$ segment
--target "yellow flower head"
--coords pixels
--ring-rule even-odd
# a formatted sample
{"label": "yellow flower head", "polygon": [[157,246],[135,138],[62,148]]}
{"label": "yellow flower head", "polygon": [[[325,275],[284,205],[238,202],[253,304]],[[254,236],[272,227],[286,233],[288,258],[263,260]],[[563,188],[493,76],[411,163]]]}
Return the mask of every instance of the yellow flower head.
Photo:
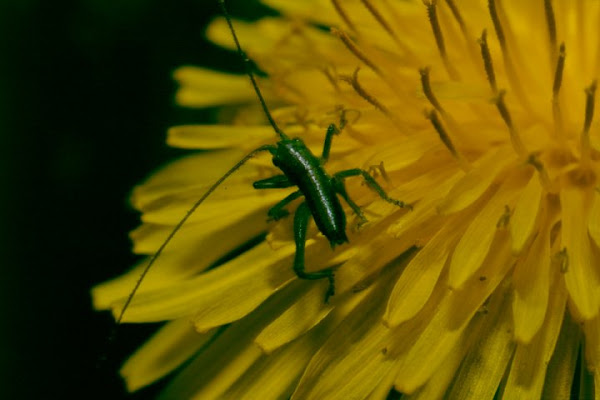
{"label": "yellow flower head", "polygon": [[[506,399],[568,398],[572,390],[583,398],[600,398],[600,196],[597,177],[600,172],[600,126],[594,116],[600,60],[600,2],[589,0],[309,0],[303,1],[263,0],[282,14],[253,23],[234,22],[244,50],[269,77],[257,79],[276,122],[290,136],[299,137],[319,155],[328,125],[334,124],[342,131],[334,138],[327,169],[331,173],[358,167],[370,171],[389,196],[412,205],[412,210],[386,202],[359,179],[347,179],[346,190],[368,219],[366,224],[347,207],[349,243],[334,248],[312,224],[306,245],[307,271],[334,269],[336,294],[324,303],[327,281],[298,280],[292,269],[295,250],[291,217],[267,222],[267,210],[296,189],[254,190],[251,183],[280,173],[265,156],[256,157],[234,173],[196,211],[167,246],[123,316],[123,322],[169,321],[121,370],[131,391],[183,366],[166,389],[164,398],[231,399],[384,399],[392,389],[412,399],[491,399],[499,393]],[[222,125],[176,126],[169,131],[169,145],[214,151],[193,154],[166,167],[134,190],[133,203],[142,213],[143,225],[132,233],[136,253],[153,255],[188,209],[220,176],[252,149],[277,141],[246,77],[184,66],[175,73],[181,85],[177,101],[188,107],[223,106]],[[145,262],[121,277],[93,288],[95,307],[119,313]],[[217,19],[208,29],[209,38],[222,46],[235,49],[224,19]]]}

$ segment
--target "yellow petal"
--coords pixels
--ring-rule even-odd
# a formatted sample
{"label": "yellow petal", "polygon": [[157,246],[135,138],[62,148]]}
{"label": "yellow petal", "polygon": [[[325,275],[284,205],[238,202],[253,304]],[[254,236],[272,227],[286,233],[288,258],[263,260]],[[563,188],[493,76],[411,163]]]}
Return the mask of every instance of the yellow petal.
{"label": "yellow petal", "polygon": [[546,376],[546,369],[554,351],[559,335],[565,309],[566,299],[566,292],[559,280],[556,280],[550,301],[549,308],[544,325],[529,344],[518,344],[512,363],[508,379],[504,388],[504,397],[511,399],[521,399],[526,400],[540,398],[543,390],[544,380]]}
{"label": "yellow petal", "polygon": [[460,339],[449,354],[430,379],[420,388],[415,393],[408,395],[403,395],[402,399],[407,400],[420,400],[443,399],[450,399],[445,393],[451,385],[469,348],[466,338],[469,332],[465,331]]}
{"label": "yellow petal", "polygon": [[183,106],[194,107],[205,107],[229,104],[235,104],[255,101],[255,95],[251,85],[246,75],[233,75],[202,68],[186,66],[180,68],[175,71],[174,76],[181,86],[176,95],[177,102]]}
{"label": "yellow petal", "polygon": [[393,370],[391,370],[388,373],[373,390],[370,394],[365,400],[385,400],[389,399],[390,390],[391,390],[393,386],[393,382],[395,375]]}
{"label": "yellow petal", "polygon": [[452,221],[447,223],[416,255],[409,263],[398,279],[389,298],[384,319],[389,326],[394,327],[411,318],[419,312],[429,298],[436,284],[459,231]]}
{"label": "yellow petal", "polygon": [[111,307],[111,306],[116,300],[121,299],[129,294],[134,286],[147,262],[148,261],[143,261],[126,273],[116,278],[102,283],[95,286],[91,289],[91,294],[93,306],[96,310],[105,310]]}
{"label": "yellow petal", "polygon": [[580,358],[580,366],[581,372],[579,375],[579,395],[581,399],[594,399],[595,388],[594,385],[594,374],[586,368],[586,361],[584,358]]}
{"label": "yellow petal", "polygon": [[[496,288],[511,266],[509,243],[507,233],[501,231],[494,249],[494,254],[488,257],[479,275],[485,279],[475,275],[465,285],[465,290],[447,290],[434,308],[428,311],[431,315],[413,319],[400,326],[394,336],[395,346],[390,352],[400,354],[397,363],[398,367],[395,386],[399,390],[404,393],[411,393],[424,384],[441,364],[460,338],[462,333],[473,316],[489,296]],[[417,326],[427,318],[427,326],[423,329]]]}
{"label": "yellow petal", "polygon": [[452,256],[449,268],[449,285],[453,288],[459,288],[480,268],[489,251],[495,236],[499,230],[497,227],[499,221],[506,212],[506,207],[511,204],[517,192],[512,187],[503,185],[497,192],[492,195],[490,200],[483,207],[479,213],[473,216],[472,221],[462,236],[456,247]]}
{"label": "yellow petal", "polygon": [[513,275],[513,282],[515,290],[512,307],[514,318],[515,339],[527,344],[542,325],[546,314],[550,289],[551,264],[550,247],[550,233],[547,227],[536,237],[531,247],[516,265]]}
{"label": "yellow petal", "polygon": [[[142,184],[135,188],[131,197],[132,206],[143,212],[161,213],[161,218],[157,220],[144,214],[143,219],[149,222],[176,223],[195,201],[200,198],[211,185],[235,164],[235,160],[239,160],[245,153],[238,149],[229,149],[220,151],[208,152],[180,159],[170,164],[153,175]],[[259,167],[250,163],[237,171],[222,184],[206,201],[203,206],[204,208],[214,206],[231,199],[228,193],[235,189],[235,196],[242,194],[248,196],[257,194],[250,184],[259,174]],[[198,212],[194,215],[205,216],[207,213]]]}
{"label": "yellow petal", "polygon": [[[138,295],[168,286],[174,282],[204,270],[222,257],[261,234],[266,229],[265,210],[260,210],[247,215],[231,215],[234,219],[224,218],[219,222],[220,226],[209,226],[205,228],[197,225],[184,225],[165,249],[143,281],[138,291]],[[97,309],[105,309],[129,295],[147,264],[149,260],[145,258],[142,262],[122,276],[95,286],[92,290],[94,305]],[[135,244],[134,250],[139,253],[153,254],[172,230],[172,226],[160,227],[143,225],[131,234]],[[223,227],[224,222],[230,224]]]}
{"label": "yellow petal", "polygon": [[464,347],[469,349],[455,378],[453,384],[445,398],[458,400],[465,399],[492,399],[497,391],[506,367],[510,361],[515,346],[512,340],[510,310],[508,306],[510,302],[510,298],[505,287],[493,295],[484,312],[476,316],[470,327],[469,343],[463,343]]}
{"label": "yellow petal", "polygon": [[436,174],[440,179],[439,181],[434,175],[428,179],[429,187],[423,190],[424,196],[419,200],[418,207],[415,205],[414,209],[392,224],[388,230],[388,232],[396,237],[402,236],[416,226],[423,225],[426,221],[431,220],[433,216],[436,216],[435,205],[439,203],[448,193],[451,189],[464,175],[462,171],[447,176],[444,174]]}
{"label": "yellow petal", "polygon": [[[363,398],[367,397],[393,367],[393,362],[386,358],[383,351],[387,329],[380,325],[374,324],[367,332],[359,330],[359,336],[348,333],[347,337],[357,340],[358,346],[347,347],[344,352],[337,351],[333,359],[327,361],[328,368],[319,368],[320,374],[315,376],[314,362],[310,363],[292,398],[293,399],[336,399]],[[318,352],[312,359],[322,359],[323,355]],[[323,348],[328,348],[328,341]],[[337,340],[342,340],[336,335]]]}
{"label": "yellow petal", "polygon": [[[274,253],[264,242],[221,266],[192,279],[172,285],[168,288],[135,296],[124,318],[124,322],[159,321],[178,318],[194,314],[194,323],[198,331],[204,331],[239,319],[258,306],[276,290],[294,277],[292,269],[292,248],[286,248]],[[112,307],[115,314],[120,311],[122,304],[118,303]]]}
{"label": "yellow petal", "polygon": [[268,126],[218,125],[182,125],[173,127],[168,130],[167,144],[173,147],[192,149],[219,149],[231,147],[244,148],[249,143],[256,143],[275,139],[275,134],[272,127]]}
{"label": "yellow petal", "polygon": [[[288,398],[292,388],[291,383],[297,382],[299,375],[304,369],[309,359],[322,344],[323,340],[331,334],[365,296],[373,291],[367,290],[336,309],[326,317],[324,321],[292,343],[277,350],[268,357],[254,343],[257,336],[273,320],[273,316],[281,315],[295,300],[293,291],[286,287],[261,304],[258,308],[242,319],[233,323],[193,360],[172,382],[161,397],[166,399],[177,398],[211,399],[236,398],[236,393],[245,393],[243,397],[250,399],[280,397],[270,393],[284,392],[283,398]],[[273,374],[262,375],[265,370],[278,371],[278,379],[273,379]],[[261,385],[270,379],[272,383]]]}
{"label": "yellow petal", "polygon": [[[395,232],[396,236],[400,235],[401,227],[414,223],[414,219],[420,217],[425,213],[429,215],[438,215],[434,207],[448,192],[454,183],[464,174],[457,165],[453,168],[438,162],[443,157],[436,153],[436,156],[427,155],[428,161],[421,157],[419,161],[395,171],[391,168],[388,170],[388,164],[385,165],[386,170],[390,171],[391,181],[402,183],[396,187],[390,187],[388,194],[393,197],[400,199],[414,207],[410,212],[405,212],[403,218],[397,218],[391,231]],[[428,172],[422,173],[424,167]],[[398,212],[398,207],[393,210]],[[451,161],[449,156],[447,161]],[[394,165],[399,163],[390,163]],[[390,203],[378,202],[384,204]]]}
{"label": "yellow petal", "polygon": [[548,372],[545,378],[543,392],[541,398],[551,400],[562,400],[570,398],[574,378],[576,378],[575,372],[578,358],[581,339],[580,328],[571,318],[569,313],[565,313],[563,324],[551,359],[548,365]]}
{"label": "yellow petal", "polygon": [[[357,307],[368,294],[372,292],[372,287],[360,293],[349,297],[340,303],[336,301],[336,307],[315,327],[287,345],[277,349],[267,357],[263,357],[250,368],[221,398],[230,400],[245,399],[250,400],[268,398],[289,398],[304,369],[328,336],[337,330],[338,325]],[[273,299],[276,304],[287,299],[291,302],[295,300],[290,296],[288,288],[279,299]],[[320,294],[321,303],[323,300],[323,288],[321,288]],[[277,310],[269,314],[278,314]]]}
{"label": "yellow petal", "polygon": [[[370,165],[376,165],[385,159],[385,168],[388,172],[402,169],[415,163],[439,144],[433,137],[426,140],[418,141],[413,140],[409,137],[400,137],[388,140],[379,146],[374,145],[372,158],[365,164]],[[423,172],[423,165],[414,165],[418,172]],[[413,177],[421,175],[414,172],[408,175]]]}
{"label": "yellow petal", "polygon": [[291,341],[312,328],[328,315],[333,308],[332,305],[324,303],[324,293],[322,285],[316,285],[304,282],[304,290],[300,292],[290,294],[295,300],[291,306],[282,314],[264,329],[256,338],[255,342],[264,352],[269,353],[283,345]]}
{"label": "yellow petal", "polygon": [[274,398],[289,398],[294,384],[296,383],[310,359],[316,350],[320,339],[314,335],[298,340],[283,348],[279,349],[267,357],[262,357],[248,369],[241,378],[234,383],[224,394],[217,398],[223,400],[240,400],[245,399],[249,400]]}
{"label": "yellow petal", "polygon": [[332,7],[331,2],[326,2],[319,0],[309,0],[297,2],[296,1],[292,2],[283,0],[264,0],[263,2],[267,5],[282,12],[287,15],[293,15],[300,18],[322,23],[328,26],[342,21],[337,18],[333,19],[331,17],[336,17],[337,14]]}
{"label": "yellow petal", "polygon": [[243,319],[224,329],[209,346],[203,349],[169,384],[161,395],[160,399],[217,399],[241,376],[256,362],[264,355],[252,342],[253,337],[257,334],[257,330],[270,318],[270,314],[277,305],[269,304],[263,306]]}
{"label": "yellow petal", "polygon": [[[231,168],[233,163],[229,163],[223,170],[219,166],[206,163],[201,166],[205,169],[213,169],[216,176],[212,178],[197,177],[194,182],[183,182],[173,179],[166,185],[146,184],[136,188],[132,197],[132,203],[136,208],[144,213],[142,217],[143,221],[165,225],[178,223],[187,212],[225,172]],[[189,219],[187,223],[201,222],[203,223],[220,221],[233,213],[243,214],[247,212],[246,208],[252,208],[265,207],[276,202],[285,196],[286,191],[257,191],[252,186],[252,182],[258,176],[256,167],[239,169],[209,196]],[[172,185],[179,183],[183,186],[177,191],[172,191]],[[246,174],[248,169],[253,171],[250,175]]]}
{"label": "yellow petal", "polygon": [[588,219],[588,225],[589,233],[592,238],[597,246],[600,247],[600,194],[596,189],[593,193],[593,200]]}
{"label": "yellow petal", "polygon": [[[239,20],[233,21],[238,37],[242,39],[241,44],[245,51],[247,51],[253,60],[256,61],[257,56],[266,52],[271,51],[276,43],[277,38],[280,38],[288,32],[290,28],[283,19],[266,17],[251,23]],[[231,50],[235,50],[235,44],[226,22],[224,18],[215,18],[209,25],[206,30],[206,37],[211,41],[220,46]]]}
{"label": "yellow petal", "polygon": [[[460,177],[462,173],[452,172],[448,174],[436,174],[438,179],[427,176],[421,177],[415,180],[422,179],[427,182],[426,189],[427,196],[419,201],[419,206],[409,212],[403,211],[402,217],[397,219],[391,219],[392,225],[387,228],[387,232],[395,236],[394,246],[389,246],[389,238],[382,232],[378,234],[376,229],[370,232],[371,240],[362,239],[365,243],[359,246],[359,251],[342,266],[336,276],[336,282],[341,291],[348,290],[367,277],[372,275],[384,265],[400,256],[403,252],[428,241],[439,229],[442,222],[434,207]],[[401,194],[399,198],[406,198]],[[407,201],[412,200],[407,196]],[[378,230],[383,228],[377,226]]]}
{"label": "yellow petal", "polygon": [[[230,165],[230,159],[242,157],[243,153],[236,149],[230,149],[226,150],[210,152],[183,157],[170,163],[147,178],[143,184],[136,186],[132,195],[132,203],[137,208],[154,201],[169,194],[187,189],[188,185],[206,185],[208,180],[216,180]],[[239,175],[246,175],[248,171],[241,170]],[[181,187],[182,183],[185,187]]]}
{"label": "yellow petal", "polygon": [[379,385],[393,367],[393,361],[386,356],[386,345],[390,331],[379,322],[384,308],[383,297],[380,292],[386,290],[389,285],[391,269],[388,269],[374,287],[369,288],[369,292],[358,306],[332,333],[314,356],[308,366],[291,399],[334,399],[365,398]]}
{"label": "yellow petal", "polygon": [[600,282],[599,271],[597,270],[598,258],[593,254],[587,227],[587,218],[590,205],[588,193],[577,187],[565,187],[560,194],[562,214],[562,228],[561,232],[562,244],[567,251],[568,257],[568,267],[564,275],[566,285],[569,292],[571,301],[578,318],[587,320],[596,316],[600,307]]}
{"label": "yellow petal", "polygon": [[[237,186],[229,187],[225,185],[223,189],[238,197],[222,200],[218,200],[219,194],[210,197],[186,220],[186,225],[190,226],[195,224],[225,226],[233,220],[238,219],[242,216],[262,208],[266,219],[266,212],[268,207],[281,199],[281,194],[274,191],[263,195],[249,189]],[[198,190],[191,190],[184,194],[171,196],[167,199],[155,203],[145,208],[143,222],[160,225],[167,225],[166,229],[170,229],[178,223],[204,193],[205,187]]]}
{"label": "yellow petal", "polygon": [[184,318],[179,320],[171,321],[156,333],[126,361],[120,371],[127,385],[127,389],[131,392],[147,385],[163,377],[181,365],[195,354],[199,349],[210,341],[217,334],[215,329],[202,334],[197,333],[188,319]]}
{"label": "yellow petal", "polygon": [[336,291],[343,293],[349,291],[369,277],[372,276],[382,269],[385,264],[394,261],[402,262],[399,260],[412,255],[414,238],[408,238],[405,240],[397,240],[392,247],[389,244],[391,239],[382,232],[383,227],[375,227],[369,231],[371,238],[363,237],[362,239],[365,243],[352,242],[354,245],[359,246],[359,250],[354,257],[350,258],[344,263],[340,267],[336,272]]}
{"label": "yellow petal", "polygon": [[588,368],[592,372],[596,372],[600,371],[600,318],[597,317],[584,323],[583,327],[586,341],[585,350],[585,354]]}
{"label": "yellow petal", "polygon": [[463,178],[454,185],[444,200],[439,204],[438,209],[441,214],[449,214],[463,209],[473,203],[488,189],[498,173],[507,165],[507,161],[512,155],[506,147],[500,150],[486,155],[474,165],[474,168],[467,173]]}
{"label": "yellow petal", "polygon": [[512,250],[514,254],[519,254],[534,232],[535,224],[539,210],[542,192],[542,188],[537,174],[533,174],[528,183],[522,191],[518,200],[515,205],[515,208],[510,220],[510,230],[512,241]]}
{"label": "yellow petal", "polygon": [[[203,253],[208,249],[213,250],[219,257],[223,255],[219,249],[224,247],[231,250],[246,242],[266,230],[267,226],[266,214],[267,206],[259,204],[255,204],[247,209],[235,209],[227,213],[221,212],[213,217],[203,216],[199,217],[202,221],[188,220],[180,229],[171,240],[161,256],[161,264],[169,264],[166,260],[170,257],[175,260],[179,259],[183,260],[185,264],[201,262],[206,259],[211,259],[213,255]],[[138,254],[154,254],[173,230],[174,225],[158,225],[150,223],[144,223],[130,233],[130,237],[134,244],[134,252]],[[220,243],[225,239],[232,238],[232,244]],[[205,250],[204,246],[208,246]]]}

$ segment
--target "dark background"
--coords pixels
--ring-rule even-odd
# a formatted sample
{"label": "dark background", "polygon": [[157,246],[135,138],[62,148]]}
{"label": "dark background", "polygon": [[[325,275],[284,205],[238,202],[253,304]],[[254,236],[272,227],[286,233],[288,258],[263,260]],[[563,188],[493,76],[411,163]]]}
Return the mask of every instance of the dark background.
{"label": "dark background", "polygon": [[[238,56],[213,47],[202,39],[205,24],[218,12],[216,0],[82,0],[78,1],[0,0],[0,130],[1,218],[0,339],[1,346],[0,397],[4,399],[132,398],[137,399],[152,397],[157,388],[127,396],[116,373],[121,360],[141,343],[154,327],[124,326],[107,350],[105,345],[113,323],[108,314],[93,312],[89,295],[90,286],[121,273],[135,262],[126,233],[138,224],[138,216],[126,203],[131,188],[151,172],[180,153],[164,145],[165,131],[171,124],[210,121],[211,110],[195,111],[180,109],[174,103],[175,84],[170,76],[176,67],[184,64],[207,65],[241,71]],[[229,0],[230,12],[249,19],[265,12],[249,0]],[[101,356],[109,357],[99,370],[94,367]]]}

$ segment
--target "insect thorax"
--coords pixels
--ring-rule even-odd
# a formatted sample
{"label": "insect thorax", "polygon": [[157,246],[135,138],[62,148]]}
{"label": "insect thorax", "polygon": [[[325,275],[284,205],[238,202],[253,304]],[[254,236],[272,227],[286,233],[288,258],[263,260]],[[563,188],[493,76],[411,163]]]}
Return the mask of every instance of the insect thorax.
{"label": "insect thorax", "polygon": [[281,140],[277,146],[277,150],[273,157],[273,162],[286,176],[292,182],[297,186],[304,196],[307,204],[319,229],[328,239],[333,246],[347,242],[346,230],[346,217],[333,183],[332,178],[325,170],[321,162],[320,158],[316,157],[300,139]]}

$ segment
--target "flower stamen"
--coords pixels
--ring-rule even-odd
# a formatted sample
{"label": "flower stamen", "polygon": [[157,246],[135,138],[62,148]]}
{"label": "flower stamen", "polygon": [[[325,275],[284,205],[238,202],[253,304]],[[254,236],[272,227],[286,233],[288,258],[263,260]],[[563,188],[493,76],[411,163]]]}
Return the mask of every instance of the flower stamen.
{"label": "flower stamen", "polygon": [[445,67],[451,79],[456,80],[458,79],[458,74],[449,61],[447,54],[443,36],[437,15],[437,0],[422,0],[427,9],[427,12],[431,27],[433,32],[437,47]]}
{"label": "flower stamen", "polygon": [[496,34],[498,40],[503,53],[506,53],[506,40],[504,32],[497,12],[495,0],[488,0],[488,7],[490,14],[494,27]]}
{"label": "flower stamen", "polygon": [[381,76],[381,72],[379,68],[369,59],[365,53],[361,51],[345,32],[341,30],[335,28],[331,28],[331,33],[336,36],[340,38],[349,51],[353,53],[358,59],[364,63],[376,73]]}
{"label": "flower stamen", "polygon": [[492,60],[491,55],[487,41],[487,30],[484,29],[481,37],[478,41],[481,49],[481,54],[484,64],[487,79],[494,94],[497,94],[498,91],[497,86],[493,64]]}
{"label": "flower stamen", "polygon": [[[586,30],[586,18],[584,18],[585,11],[584,10],[583,3],[579,1],[573,3],[575,7],[575,16],[576,20],[575,27],[577,27],[577,44],[580,49],[586,49],[590,47],[588,47]],[[577,53],[579,57],[579,65],[585,66],[588,65],[588,51],[581,51]]]}
{"label": "flower stamen", "polygon": [[469,36],[467,27],[465,22],[461,15],[459,10],[453,0],[445,0],[452,13],[460,28],[464,36],[467,37]]}
{"label": "flower stamen", "polygon": [[425,112],[425,117],[430,120],[434,128],[438,134],[442,142],[456,160],[458,161],[460,168],[466,171],[470,170],[470,166],[466,160],[458,150],[457,150],[449,136],[438,117],[437,112],[432,109]]}
{"label": "flower stamen", "polygon": [[370,0],[361,0],[361,2],[365,7],[377,21],[391,37],[397,40],[397,38],[391,27],[385,20],[380,12],[371,4]]}
{"label": "flower stamen", "polygon": [[539,175],[541,183],[545,190],[551,193],[555,192],[547,171],[542,163],[539,159],[537,153],[531,153],[527,159],[527,163],[533,166]]}
{"label": "flower stamen", "polygon": [[493,100],[502,118],[507,126],[509,130],[512,145],[517,154],[524,159],[527,152],[524,145],[521,140],[512,119],[505,102],[504,99],[506,92],[505,90],[500,90],[497,96]]}
{"label": "flower stamen", "polygon": [[521,85],[518,75],[508,50],[506,35],[500,19],[496,5],[496,0],[488,0],[488,8],[501,49],[506,72],[506,74],[512,89],[517,96],[517,98],[525,109],[532,114],[536,114],[531,106],[523,89],[523,85]]}
{"label": "flower stamen", "polygon": [[555,72],[553,84],[553,97],[552,99],[553,115],[555,130],[555,135],[559,138],[563,136],[563,125],[559,96],[561,86],[566,54],[565,51],[565,45],[563,41],[560,46]]}
{"label": "flower stamen", "polygon": [[548,34],[550,49],[550,56],[551,64],[556,58],[556,54],[557,36],[555,16],[551,0],[544,0],[544,6],[547,25],[548,30]]}
{"label": "flower stamen", "polygon": [[402,96],[403,92],[401,88],[397,86],[393,79],[389,79],[379,67],[366,55],[348,35],[346,32],[332,27],[330,30],[331,33],[341,39],[348,50],[359,60],[365,64],[380,77],[382,81],[390,87],[393,93],[401,98],[401,100],[406,101],[406,99]]}
{"label": "flower stamen", "polygon": [[343,8],[342,7],[339,1],[340,0],[332,0],[332,3],[336,11],[340,17],[344,22],[350,29],[351,30],[356,32],[356,29],[354,25]]}
{"label": "flower stamen", "polygon": [[[458,123],[446,111],[435,96],[432,89],[430,81],[430,67],[420,68],[419,70],[421,78],[422,89],[426,97],[435,110],[440,113],[445,122],[450,126],[452,131],[460,133],[460,128]],[[425,112],[426,117],[431,121],[443,142],[457,160],[464,171],[470,170],[470,165],[462,155],[456,151],[437,116],[433,111],[429,112]]]}
{"label": "flower stamen", "polygon": [[582,163],[588,163],[590,160],[590,154],[591,150],[590,143],[589,131],[593,118],[594,114],[595,100],[595,94],[597,86],[597,82],[598,81],[594,80],[589,87],[585,88],[586,98],[585,117],[583,130],[581,134],[581,157]]}
{"label": "flower stamen", "polygon": [[459,9],[454,2],[454,0],[445,0],[445,1],[458,25],[465,40],[468,51],[470,56],[475,63],[477,59],[477,53],[474,44],[472,40],[472,36],[470,33],[465,21],[462,16]]}
{"label": "flower stamen", "polygon": [[321,68],[321,70],[324,74],[327,79],[332,86],[336,93],[340,93],[340,88],[337,81],[337,73],[334,66],[326,66],[328,67]]}
{"label": "flower stamen", "polygon": [[345,75],[340,75],[339,79],[350,84],[356,93],[365,100],[379,110],[395,124],[397,125],[399,124],[397,120],[385,105],[380,102],[373,96],[366,91],[359,83],[357,77],[358,71],[361,69],[357,67],[353,73],[352,77]]}
{"label": "flower stamen", "polygon": [[424,68],[420,68],[419,71],[421,78],[421,82],[423,91],[426,97],[433,107],[444,116],[445,111],[435,96],[431,88],[429,75],[430,67],[426,67]]}
{"label": "flower stamen", "polygon": [[370,0],[360,0],[365,7],[389,35],[394,41],[398,46],[401,49],[406,52],[408,51],[406,45],[400,41],[398,37],[393,30],[389,23],[384,19],[382,14],[375,7]]}

